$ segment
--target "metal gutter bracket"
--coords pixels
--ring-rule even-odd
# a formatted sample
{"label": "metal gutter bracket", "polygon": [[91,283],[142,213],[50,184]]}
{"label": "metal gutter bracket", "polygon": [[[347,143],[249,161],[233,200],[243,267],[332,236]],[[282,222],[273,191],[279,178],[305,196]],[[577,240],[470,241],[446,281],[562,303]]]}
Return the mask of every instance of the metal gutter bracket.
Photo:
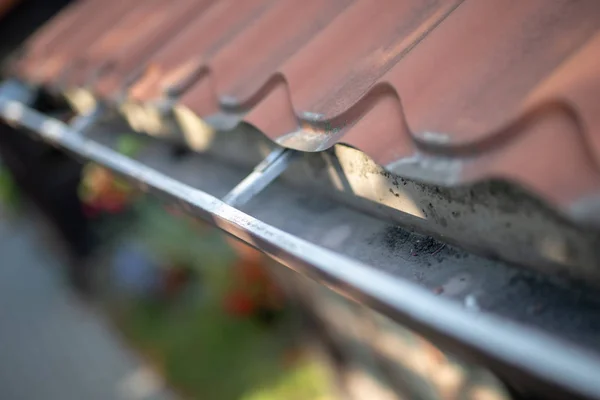
{"label": "metal gutter bracket", "polygon": [[88,113],[80,115],[74,118],[69,124],[70,128],[74,131],[80,134],[85,135],[86,131],[101,119],[106,113],[106,107],[98,102],[95,107]]}
{"label": "metal gutter bracket", "polygon": [[223,197],[222,201],[233,207],[238,207],[244,205],[257,195],[285,171],[296,152],[295,150],[288,149],[280,147],[274,150],[260,163],[255,167],[254,171],[250,174],[235,187],[225,196]]}

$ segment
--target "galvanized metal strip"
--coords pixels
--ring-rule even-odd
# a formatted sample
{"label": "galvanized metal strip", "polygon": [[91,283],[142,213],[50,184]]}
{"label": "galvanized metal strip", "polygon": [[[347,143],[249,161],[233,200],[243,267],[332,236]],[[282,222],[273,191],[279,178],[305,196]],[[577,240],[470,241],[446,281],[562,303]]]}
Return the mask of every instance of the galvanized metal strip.
{"label": "galvanized metal strip", "polygon": [[73,131],[77,132],[81,134],[85,134],[87,130],[95,124],[105,115],[106,111],[106,107],[98,103],[90,112],[86,114],[80,115],[74,118],[69,125]]}
{"label": "galvanized metal strip", "polygon": [[272,182],[285,171],[290,162],[295,151],[290,149],[281,148],[277,148],[270,153],[261,163],[257,165],[253,172],[249,175],[226,195],[222,200],[227,204],[234,207],[239,207],[245,204],[267,187]]}
{"label": "galvanized metal strip", "polygon": [[589,398],[600,399],[600,358],[571,343],[560,340],[546,334],[497,317],[467,310],[437,297],[422,288],[289,234],[266,224],[210,195],[180,182],[80,135],[62,122],[48,117],[16,101],[0,97],[0,116],[8,122],[20,125],[46,140],[139,182],[161,195],[177,201],[191,212],[264,252],[287,267],[314,279],[349,299],[368,306],[417,331],[447,350],[471,360],[485,365],[513,382],[535,379],[537,391],[546,398],[564,398],[565,392],[574,398]]}

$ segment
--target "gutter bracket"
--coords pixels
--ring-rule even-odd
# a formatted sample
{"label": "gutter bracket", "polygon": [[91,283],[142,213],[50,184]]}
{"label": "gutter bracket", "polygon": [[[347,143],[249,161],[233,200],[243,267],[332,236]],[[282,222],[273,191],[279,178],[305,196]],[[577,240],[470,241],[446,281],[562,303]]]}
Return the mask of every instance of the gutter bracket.
{"label": "gutter bracket", "polygon": [[86,132],[106,114],[106,108],[101,103],[97,103],[95,107],[88,113],[77,116],[70,121],[69,125],[72,130],[84,136]]}
{"label": "gutter bracket", "polygon": [[260,163],[255,167],[253,172],[244,179],[227,194],[223,197],[222,201],[233,207],[238,207],[247,203],[264,189],[285,171],[296,153],[296,151],[280,147],[274,150]]}

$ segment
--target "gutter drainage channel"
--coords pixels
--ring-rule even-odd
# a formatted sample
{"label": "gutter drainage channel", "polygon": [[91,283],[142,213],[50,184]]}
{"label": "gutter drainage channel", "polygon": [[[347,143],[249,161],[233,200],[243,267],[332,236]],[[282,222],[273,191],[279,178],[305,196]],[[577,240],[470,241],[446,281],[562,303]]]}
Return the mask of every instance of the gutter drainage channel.
{"label": "gutter drainage channel", "polygon": [[[441,299],[413,284],[289,234],[267,224],[206,193],[182,183],[93,141],[63,122],[46,116],[25,105],[24,97],[5,90],[3,85],[0,89],[0,117],[11,125],[20,126],[42,139],[80,156],[98,163],[136,182],[162,197],[180,204],[183,208],[267,254],[285,266],[317,281],[352,301],[365,305],[418,332],[433,342],[466,359],[484,365],[508,381],[519,383],[528,382],[542,398],[587,398],[600,399],[600,358],[583,349],[544,333],[498,317],[475,313]],[[257,179],[247,178],[237,188],[250,179],[250,187],[262,190],[286,167],[288,156],[276,154],[270,157],[280,162],[257,168],[253,173],[266,174],[268,178],[258,179],[258,186],[251,183]],[[228,202],[235,204],[230,193]]]}

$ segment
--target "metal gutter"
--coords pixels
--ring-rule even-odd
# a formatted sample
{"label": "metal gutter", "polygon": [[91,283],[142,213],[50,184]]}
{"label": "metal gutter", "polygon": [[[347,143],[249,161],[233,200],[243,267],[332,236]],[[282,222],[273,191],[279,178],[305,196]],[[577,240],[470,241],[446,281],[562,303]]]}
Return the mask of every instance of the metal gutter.
{"label": "metal gutter", "polygon": [[413,329],[453,353],[485,365],[505,379],[515,382],[533,379],[536,383],[535,391],[545,398],[564,398],[565,394],[582,398],[600,398],[600,382],[597,378],[600,367],[600,358],[570,343],[497,317],[472,312],[457,305],[443,300],[409,282],[394,277],[361,263],[291,235],[252,217],[208,194],[184,184],[81,135],[62,122],[48,117],[18,102],[0,97],[0,116],[9,123],[22,126],[41,138],[87,159],[94,161],[138,182],[159,195],[175,201],[190,212],[199,216],[230,234],[259,249],[286,266],[323,284],[349,299],[367,306]]}
{"label": "metal gutter", "polygon": [[[311,192],[317,191],[338,202],[376,216],[381,219],[458,246],[476,254],[486,255],[543,272],[579,279],[600,287],[600,238],[600,232],[570,221],[525,187],[500,177],[466,185],[451,185],[435,184],[436,179],[426,179],[422,170],[408,164],[394,173],[379,165],[361,150],[338,144],[331,149],[320,152],[299,152],[301,162],[293,162],[280,177],[287,182]],[[241,124],[231,131],[218,131],[205,119],[177,110],[173,114],[157,107],[128,104],[122,115],[112,119],[125,118],[129,126],[124,129],[185,146],[195,153],[217,157],[229,165],[253,168],[271,151],[279,147],[260,131],[247,124]],[[452,164],[434,164],[442,170],[451,169]]]}

